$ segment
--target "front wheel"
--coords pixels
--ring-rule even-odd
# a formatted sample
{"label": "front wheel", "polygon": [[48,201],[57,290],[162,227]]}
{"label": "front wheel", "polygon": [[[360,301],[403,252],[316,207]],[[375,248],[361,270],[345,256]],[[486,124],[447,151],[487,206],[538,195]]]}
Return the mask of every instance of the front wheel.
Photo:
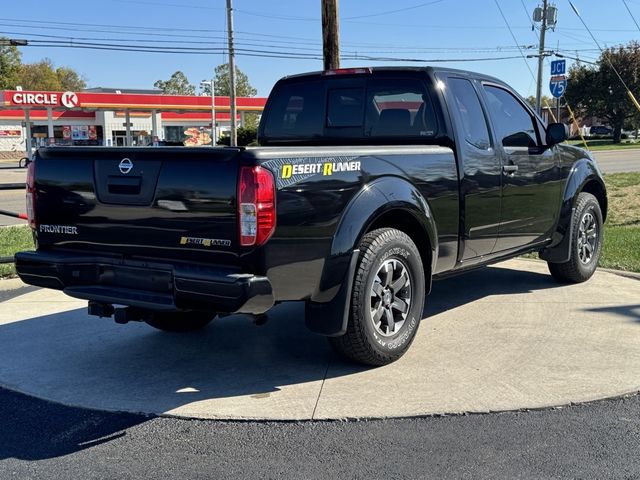
{"label": "front wheel", "polygon": [[211,322],[216,314],[207,312],[186,311],[184,312],[157,312],[145,319],[145,323],[159,330],[170,332],[188,332],[198,330],[203,328]]}
{"label": "front wheel", "polygon": [[601,208],[596,198],[590,193],[583,192],[578,195],[575,209],[571,220],[573,235],[569,261],[562,263],[547,263],[551,275],[557,280],[564,283],[580,283],[589,279],[595,272],[602,252],[603,234],[603,224]]}
{"label": "front wheel", "polygon": [[401,231],[389,228],[381,228],[364,235],[359,246],[360,253],[351,297],[350,316],[346,333],[342,336],[329,338],[331,346],[340,354],[350,360],[367,365],[379,366],[391,363],[401,357],[408,349],[415,337],[423,312],[425,293],[425,274],[419,251],[409,236]]}

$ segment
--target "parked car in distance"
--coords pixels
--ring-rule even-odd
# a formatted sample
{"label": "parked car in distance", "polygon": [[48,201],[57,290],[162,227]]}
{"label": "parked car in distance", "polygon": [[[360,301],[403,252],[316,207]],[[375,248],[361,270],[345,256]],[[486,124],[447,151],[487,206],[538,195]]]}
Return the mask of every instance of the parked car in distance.
{"label": "parked car in distance", "polygon": [[613,133],[613,129],[610,127],[602,125],[598,125],[600,126],[591,126],[589,132],[590,136],[611,136]]}

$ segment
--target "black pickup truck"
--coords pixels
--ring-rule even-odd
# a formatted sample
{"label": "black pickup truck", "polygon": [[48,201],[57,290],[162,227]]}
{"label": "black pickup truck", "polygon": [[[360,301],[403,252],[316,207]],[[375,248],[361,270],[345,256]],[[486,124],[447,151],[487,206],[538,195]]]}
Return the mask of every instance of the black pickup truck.
{"label": "black pickup truck", "polygon": [[602,231],[607,209],[606,189],[595,161],[586,151],[564,144],[567,128],[561,124],[545,125],[520,96],[498,79],[470,72],[436,68],[356,68],[289,76],[277,82],[269,98],[259,128],[259,148],[46,148],[39,151],[28,172],[27,205],[37,250],[16,254],[17,273],[28,284],[61,290],[73,297],[89,300],[89,314],[115,318],[119,323],[139,319],[162,330],[185,331],[201,328],[219,314],[240,313],[255,315],[260,321],[274,304],[287,301],[305,301],[305,323],[314,332],[328,336],[332,347],[348,358],[370,365],[383,365],[400,357],[410,346],[423,314],[424,302],[433,280],[529,252],[537,252],[548,262],[551,275],[561,282],[585,282],[595,271],[602,248]]}

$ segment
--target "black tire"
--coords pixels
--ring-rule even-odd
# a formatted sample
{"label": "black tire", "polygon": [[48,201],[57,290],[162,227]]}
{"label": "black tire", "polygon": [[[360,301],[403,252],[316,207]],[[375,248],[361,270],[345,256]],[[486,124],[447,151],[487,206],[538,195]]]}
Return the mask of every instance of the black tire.
{"label": "black tire", "polygon": [[[578,196],[573,216],[571,220],[573,235],[569,261],[562,263],[548,263],[548,267],[551,274],[557,281],[564,283],[580,283],[589,279],[595,273],[602,250],[603,238],[603,222],[601,209],[596,197],[589,193],[581,192]],[[588,227],[592,224],[596,228],[592,236]]]}
{"label": "black tire", "polygon": [[30,162],[30,159],[26,157],[24,157],[19,160],[19,168],[23,168],[27,167]]}
{"label": "black tire", "polygon": [[[415,337],[423,313],[425,294],[425,274],[419,251],[409,236],[401,231],[389,228],[381,228],[366,234],[362,239],[359,246],[360,252],[351,298],[350,315],[346,333],[338,337],[329,337],[329,341],[334,350],[347,359],[366,365],[379,366],[388,364],[398,359],[407,351]],[[408,303],[406,314],[396,307],[406,308]],[[380,315],[380,308],[383,312],[376,322],[375,316]],[[404,283],[400,284],[401,278],[405,278]],[[384,278],[378,276],[382,271]],[[390,278],[387,274],[391,270]],[[408,276],[409,283],[405,283]]]}
{"label": "black tire", "polygon": [[144,319],[145,323],[157,329],[168,332],[189,332],[198,330],[203,328],[211,322],[214,318],[215,314],[208,312],[184,311],[186,312],[157,312]]}

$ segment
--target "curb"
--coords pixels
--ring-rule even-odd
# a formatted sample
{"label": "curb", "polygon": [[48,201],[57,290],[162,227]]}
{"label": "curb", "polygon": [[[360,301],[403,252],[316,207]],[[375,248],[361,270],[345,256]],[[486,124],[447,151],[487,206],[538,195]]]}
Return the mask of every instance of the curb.
{"label": "curb", "polygon": [[[598,267],[597,270],[621,276],[627,278],[633,279],[640,280],[640,273],[626,271],[602,267]],[[534,258],[520,257],[515,257],[516,259],[521,260],[534,262],[541,263],[547,263],[543,260]]]}

